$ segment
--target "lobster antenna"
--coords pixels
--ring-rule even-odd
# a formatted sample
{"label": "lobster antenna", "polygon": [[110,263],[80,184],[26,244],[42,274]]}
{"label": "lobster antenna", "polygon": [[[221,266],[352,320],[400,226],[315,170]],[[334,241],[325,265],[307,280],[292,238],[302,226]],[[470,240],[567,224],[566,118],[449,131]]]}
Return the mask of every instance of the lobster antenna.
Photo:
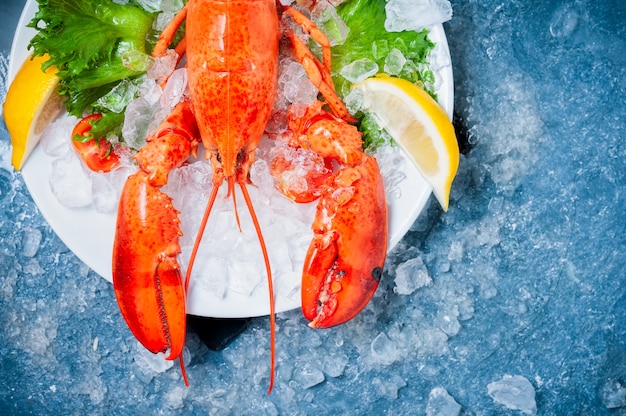
{"label": "lobster antenna", "polygon": [[269,395],[273,388],[275,373],[275,316],[274,293],[270,262],[261,229],[250,198],[245,183],[239,182],[244,198],[252,219],[261,247],[266,269],[268,280],[269,301],[270,307],[270,353],[271,357],[270,370],[270,382],[267,394]]}

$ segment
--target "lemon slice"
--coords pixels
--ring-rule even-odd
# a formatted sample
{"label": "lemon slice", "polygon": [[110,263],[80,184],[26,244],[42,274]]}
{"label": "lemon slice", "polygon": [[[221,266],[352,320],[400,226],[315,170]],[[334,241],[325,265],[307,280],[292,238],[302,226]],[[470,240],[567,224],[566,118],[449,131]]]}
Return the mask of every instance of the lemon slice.
{"label": "lemon slice", "polygon": [[9,88],[3,107],[4,119],[11,138],[11,143],[13,148],[12,157],[12,164],[16,170],[21,170],[25,161],[38,142],[45,127],[58,115],[62,108],[62,99],[55,90],[60,80],[56,75],[56,67],[50,67],[44,73],[41,68],[42,63],[49,59],[47,55],[27,59],[19,70]]}
{"label": "lemon slice", "polygon": [[450,189],[458,168],[459,160],[459,149],[454,129],[445,111],[432,97],[417,85],[405,80],[381,74],[354,84],[354,88],[360,89],[363,94],[362,108],[373,115],[381,127],[386,129],[400,147],[406,152],[432,188],[435,196],[445,211],[448,209]]}

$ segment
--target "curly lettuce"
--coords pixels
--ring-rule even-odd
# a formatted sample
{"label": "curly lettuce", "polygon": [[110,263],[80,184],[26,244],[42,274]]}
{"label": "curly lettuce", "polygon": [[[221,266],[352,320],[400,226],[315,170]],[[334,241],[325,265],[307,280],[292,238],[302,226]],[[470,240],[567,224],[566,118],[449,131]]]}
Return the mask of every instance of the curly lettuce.
{"label": "curly lettuce", "polygon": [[155,15],[144,10],[133,1],[126,5],[117,4],[112,1],[92,0],[38,0],[39,8],[35,16],[28,25],[38,31],[29,44],[35,55],[50,54],[50,59],[44,63],[43,69],[55,65],[59,70],[58,75],[61,81],[59,92],[65,99],[65,103],[68,113],[79,117],[123,79],[136,77],[144,73],[146,68],[125,65],[123,60],[146,55],[150,45],[149,40]]}

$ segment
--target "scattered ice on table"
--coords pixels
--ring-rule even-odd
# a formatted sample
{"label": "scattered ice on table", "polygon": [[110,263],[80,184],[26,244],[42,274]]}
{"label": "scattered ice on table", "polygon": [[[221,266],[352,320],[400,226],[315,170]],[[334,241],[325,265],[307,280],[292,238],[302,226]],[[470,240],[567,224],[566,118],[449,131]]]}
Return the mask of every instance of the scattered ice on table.
{"label": "scattered ice on table", "polygon": [[356,83],[363,80],[375,75],[379,72],[379,68],[378,64],[374,61],[368,58],[363,58],[356,60],[345,66],[339,72],[344,78],[353,83]]}
{"label": "scattered ice on table", "polygon": [[407,386],[406,381],[402,377],[397,374],[391,374],[388,378],[384,379],[378,377],[374,377],[372,381],[372,388],[378,392],[379,396],[384,397],[390,400],[394,400],[398,398],[398,393],[400,389]]}
{"label": "scattered ice on table", "polygon": [[535,415],[537,411],[535,396],[535,389],[528,379],[522,376],[516,375],[504,375],[501,380],[490,383],[487,387],[489,396],[496,402],[501,404],[512,410],[519,410],[528,415]]}
{"label": "scattered ice on table", "polygon": [[386,14],[385,29],[390,32],[399,32],[407,30],[412,30],[419,31],[426,27],[445,22],[452,18],[452,8],[448,0],[389,0],[385,6]]}
{"label": "scattered ice on table", "polygon": [[566,38],[573,34],[578,25],[579,19],[579,14],[571,5],[567,4],[557,8],[553,15],[549,28],[551,35],[556,38]]}
{"label": "scattered ice on table", "polygon": [[432,284],[432,280],[428,271],[421,257],[417,257],[408,260],[398,265],[396,271],[394,292],[403,295],[410,295],[416,290],[422,287],[427,286]]}
{"label": "scattered ice on table", "polygon": [[372,342],[370,347],[372,356],[375,361],[383,365],[389,365],[397,361],[399,357],[395,343],[384,333],[381,333],[376,336]]}
{"label": "scattered ice on table", "polygon": [[317,368],[310,362],[305,362],[301,366],[296,368],[294,372],[293,378],[302,388],[307,389],[319,384],[323,382],[325,379],[324,373]]}
{"label": "scattered ice on table", "polygon": [[626,389],[619,380],[614,379],[610,379],[603,385],[600,392],[600,396],[603,403],[607,408],[612,409],[626,407]]}
{"label": "scattered ice on table", "polygon": [[344,374],[345,369],[349,361],[349,359],[347,355],[340,351],[334,351],[334,350],[324,356],[323,365],[322,371],[329,376],[334,378],[339,377]]}
{"label": "scattered ice on table", "polygon": [[41,242],[42,238],[42,234],[40,230],[36,228],[28,227],[23,228],[22,243],[22,254],[27,257],[34,257],[39,249]]}
{"label": "scattered ice on table", "polygon": [[456,416],[460,414],[462,408],[456,401],[447,391],[444,387],[434,387],[429,394],[428,401],[426,408],[426,416]]}
{"label": "scattered ice on table", "polygon": [[181,386],[172,386],[170,390],[165,393],[165,406],[170,409],[174,410],[183,408],[185,403],[184,402],[189,390],[188,388]]}
{"label": "scattered ice on table", "polygon": [[173,367],[174,361],[164,359],[167,355],[164,353],[153,354],[137,341],[135,344],[135,350],[133,356],[135,371],[135,373],[138,377],[148,383],[156,374],[164,372]]}
{"label": "scattered ice on table", "polygon": [[401,73],[404,66],[407,60],[403,53],[397,48],[392,48],[386,56],[384,63],[384,72],[390,75],[397,75]]}

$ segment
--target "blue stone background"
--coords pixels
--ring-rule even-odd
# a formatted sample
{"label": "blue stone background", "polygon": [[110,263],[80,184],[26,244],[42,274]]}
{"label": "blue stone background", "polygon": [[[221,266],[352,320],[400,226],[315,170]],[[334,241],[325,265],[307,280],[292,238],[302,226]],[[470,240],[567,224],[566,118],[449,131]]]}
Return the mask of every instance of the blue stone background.
{"label": "blue stone background", "polygon": [[[276,390],[268,397],[268,319],[258,317],[228,348],[217,352],[207,349],[196,334],[188,334],[186,357],[191,388],[184,388],[177,365],[166,370],[150,367],[119,315],[111,286],[78,260],[54,234],[31,199],[20,174],[10,167],[10,138],[0,121],[0,413],[7,414],[422,414],[433,409],[428,393],[440,386],[462,407],[461,415],[524,414],[492,399],[486,386],[508,375],[525,377],[533,387],[538,415],[626,415],[626,236],[626,92],[626,5],[620,1],[588,1],[454,0],[452,20],[444,24],[452,56],[455,85],[455,123],[464,153],[447,214],[432,201],[388,260],[381,286],[371,304],[357,319],[341,327],[323,331],[310,330],[297,310],[279,315],[277,339],[278,364]],[[12,34],[24,1],[6,0],[0,11],[0,91],[6,92],[6,68]],[[416,276],[427,273],[431,283],[405,296],[394,291],[400,271]]]}

